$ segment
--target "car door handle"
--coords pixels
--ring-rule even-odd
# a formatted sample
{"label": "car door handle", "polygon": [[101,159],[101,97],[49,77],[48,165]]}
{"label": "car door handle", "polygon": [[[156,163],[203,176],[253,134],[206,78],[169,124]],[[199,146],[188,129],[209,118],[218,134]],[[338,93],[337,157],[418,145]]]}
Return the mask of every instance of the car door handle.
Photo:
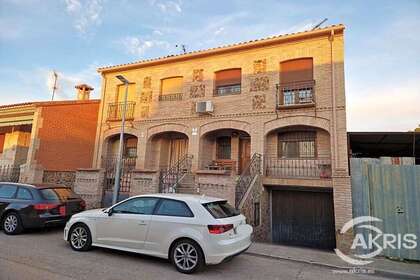
{"label": "car door handle", "polygon": [[148,224],[144,221],[141,221],[137,224],[140,225],[146,225]]}

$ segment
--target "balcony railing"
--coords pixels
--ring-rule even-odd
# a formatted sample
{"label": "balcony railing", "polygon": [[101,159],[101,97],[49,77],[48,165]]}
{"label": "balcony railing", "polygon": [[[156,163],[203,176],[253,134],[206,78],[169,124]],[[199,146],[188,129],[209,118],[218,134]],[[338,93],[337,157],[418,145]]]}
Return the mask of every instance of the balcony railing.
{"label": "balcony railing", "polygon": [[177,101],[182,100],[183,93],[182,92],[180,93],[164,94],[159,95],[159,101]]}
{"label": "balcony railing", "polygon": [[235,85],[225,86],[220,86],[215,89],[213,95],[216,96],[222,96],[236,94],[240,94],[241,92],[241,85],[239,84]]}
{"label": "balcony railing", "polygon": [[331,178],[331,158],[301,158],[289,159],[273,157],[264,157],[264,172],[265,176],[269,177],[278,178]]}
{"label": "balcony railing", "polygon": [[[107,121],[117,121],[122,119],[123,109],[124,103],[122,102],[118,102],[120,103],[110,103],[108,106],[108,110]],[[126,120],[133,120],[134,118],[135,102],[127,102],[125,117]]]}
{"label": "balcony railing", "polygon": [[314,93],[314,89],[315,81],[311,80],[312,81],[305,81],[292,83],[282,84],[277,85],[277,97],[278,95],[277,106],[278,108],[308,106],[313,106],[315,103]]}

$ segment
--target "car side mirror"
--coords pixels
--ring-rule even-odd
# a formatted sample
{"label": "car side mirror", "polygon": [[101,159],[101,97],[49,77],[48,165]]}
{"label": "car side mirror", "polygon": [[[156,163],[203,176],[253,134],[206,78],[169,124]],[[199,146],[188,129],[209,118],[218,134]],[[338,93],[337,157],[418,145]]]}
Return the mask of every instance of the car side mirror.
{"label": "car side mirror", "polygon": [[108,216],[112,216],[113,213],[112,208],[108,209],[107,212]]}

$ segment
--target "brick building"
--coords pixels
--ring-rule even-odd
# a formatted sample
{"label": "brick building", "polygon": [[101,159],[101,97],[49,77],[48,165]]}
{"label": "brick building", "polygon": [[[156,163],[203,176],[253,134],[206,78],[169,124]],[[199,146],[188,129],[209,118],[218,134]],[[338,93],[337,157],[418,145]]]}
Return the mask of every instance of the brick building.
{"label": "brick building", "polygon": [[90,87],[86,85],[78,85],[77,90],[78,100],[66,101],[58,101],[36,102],[6,105],[0,106],[0,179],[18,181],[20,172],[20,181],[34,183],[59,180],[71,185],[77,168],[82,167],[90,167],[93,155],[97,118],[99,106],[99,100],[89,100]]}
{"label": "brick building", "polygon": [[103,179],[91,170],[81,175],[79,183],[89,182],[90,192],[94,181],[105,189],[92,192],[106,200],[112,188],[125,87],[114,76],[122,75],[129,80],[124,149],[124,172],[121,183],[123,196],[142,193],[176,191],[182,193],[196,193],[224,197],[240,208],[255,227],[255,238],[267,241],[324,248],[345,247],[347,238],[338,233],[342,225],[352,218],[351,191],[348,168],[344,82],[344,25],[335,25],[316,30],[278,36],[210,49],[97,69],[102,76],[102,88],[93,164],[103,175]]}

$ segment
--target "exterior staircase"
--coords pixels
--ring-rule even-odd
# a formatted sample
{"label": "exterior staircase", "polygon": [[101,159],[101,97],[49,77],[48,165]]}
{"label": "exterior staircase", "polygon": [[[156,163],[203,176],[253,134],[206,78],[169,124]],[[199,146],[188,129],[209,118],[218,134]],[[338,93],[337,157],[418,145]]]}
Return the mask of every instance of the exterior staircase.
{"label": "exterior staircase", "polygon": [[186,173],[182,179],[178,182],[178,184],[175,189],[176,189],[176,193],[189,194],[197,194],[197,188],[195,182],[195,176],[191,173]]}
{"label": "exterior staircase", "polygon": [[173,193],[178,192],[177,189],[181,181],[187,180],[191,174],[191,165],[192,155],[186,155],[176,163],[168,168],[160,170],[159,185],[159,191],[162,193]]}

